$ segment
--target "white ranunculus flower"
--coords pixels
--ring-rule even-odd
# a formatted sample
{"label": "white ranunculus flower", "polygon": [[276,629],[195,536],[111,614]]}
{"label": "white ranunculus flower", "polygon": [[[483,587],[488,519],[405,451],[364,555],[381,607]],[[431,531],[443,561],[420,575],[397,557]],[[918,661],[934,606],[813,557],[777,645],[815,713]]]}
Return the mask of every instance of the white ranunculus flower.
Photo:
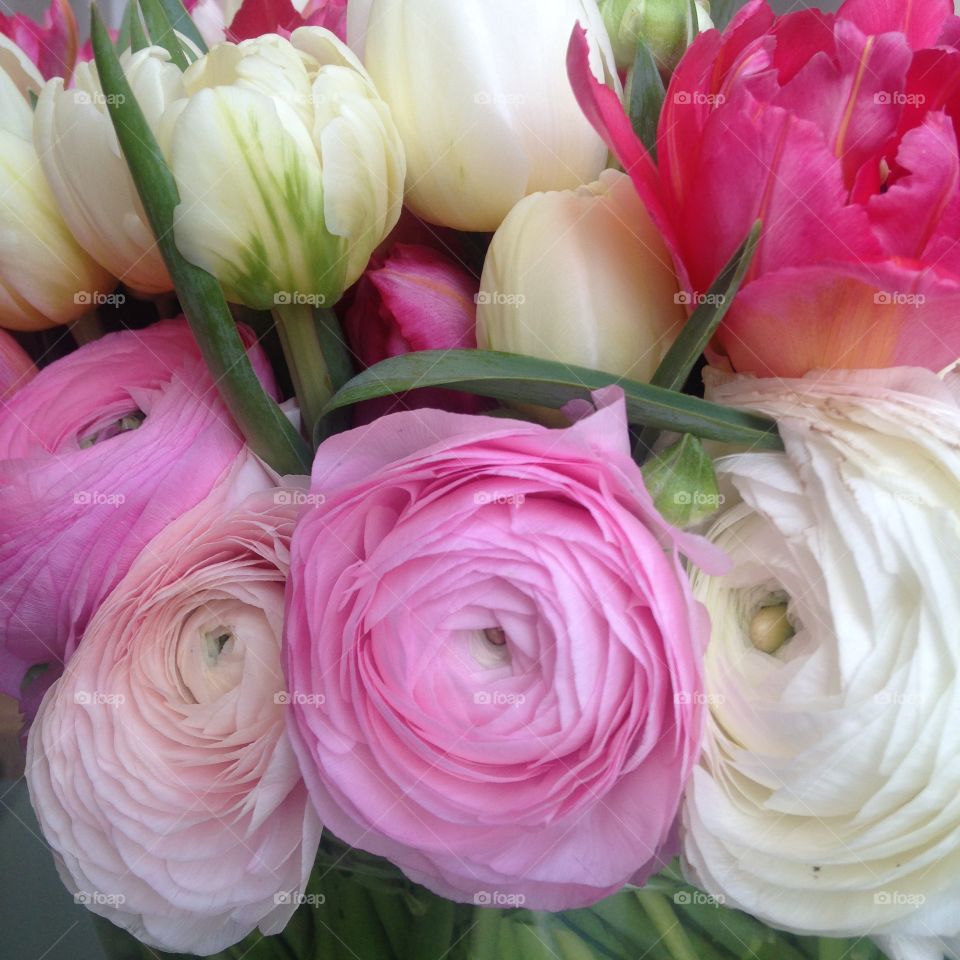
{"label": "white ranunculus flower", "polygon": [[517,201],[534,192],[569,189],[595,180],[607,164],[608,150],[579,108],[566,74],[566,54],[572,31],[578,22],[587,30],[591,67],[596,77],[620,92],[612,50],[595,0],[351,0],[348,9],[348,36],[390,107],[408,153],[407,205],[428,221],[463,230],[494,231]]}
{"label": "white ranunculus flower", "polygon": [[[34,137],[43,168],[65,221],[83,248],[104,267],[133,289],[148,295],[172,290],[172,284],[117,139],[95,66],[92,62],[77,64],[72,88],[65,89],[62,78],[51,79],[42,90],[35,111]],[[183,97],[182,74],[164,49],[151,46],[132,54],[129,50],[120,56],[124,72],[151,128],[156,132],[163,112],[172,101]]]}
{"label": "white ranunculus flower", "polygon": [[801,380],[734,378],[713,385],[712,400],[777,417],[787,452],[737,454],[719,462],[719,474],[740,497],[718,519],[709,537],[733,557],[734,570],[722,578],[694,572],[695,594],[710,612],[714,628],[705,666],[710,715],[705,752],[690,787],[684,811],[686,869],[695,883],[768,922],[793,931],[831,936],[883,935],[900,959],[939,955],[939,938],[960,934],[960,392],[960,376],[937,377],[924,369],[814,373]]}

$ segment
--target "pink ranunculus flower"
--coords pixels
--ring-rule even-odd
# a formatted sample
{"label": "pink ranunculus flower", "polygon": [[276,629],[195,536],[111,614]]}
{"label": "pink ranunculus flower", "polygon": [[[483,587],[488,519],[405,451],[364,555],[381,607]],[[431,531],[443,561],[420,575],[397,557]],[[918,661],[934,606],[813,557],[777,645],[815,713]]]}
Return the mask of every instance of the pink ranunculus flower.
{"label": "pink ranunculus flower", "polygon": [[32,359],[13,337],[4,330],[0,330],[0,401],[10,397],[18,390],[24,386],[36,375],[37,371]]}
{"label": "pink ranunculus flower", "polygon": [[219,952],[259,927],[264,933],[280,932],[301,900],[321,833],[285,731],[283,674],[280,657],[284,586],[289,564],[289,542],[299,504],[291,490],[269,489],[270,479],[251,453],[244,453],[205,501],[167,525],[148,545],[98,609],[64,675],[46,695],[29,736],[27,770],[31,800],[64,882],[89,908],[158,949],[204,955]]}
{"label": "pink ranunculus flower", "polygon": [[[73,650],[97,604],[117,582],[150,539],[177,517],[204,498],[244,448],[244,443],[210,377],[186,322],[167,321],[143,330],[108,335],[51,364],[0,407],[0,691],[19,697],[27,716]],[[249,351],[263,382],[274,389],[265,355],[254,345]],[[20,689],[31,666],[48,664],[41,681]]]}
{"label": "pink ranunculus flower", "polygon": [[960,356],[960,159],[957,137],[960,111],[960,28],[950,0],[847,0],[836,14],[807,9],[776,17],[764,0],[751,0],[723,33],[708,30],[694,41],[672,77],[659,125],[656,169],[634,136],[621,107],[596,85],[587,68],[582,34],[571,44],[571,77],[584,108],[617,152],[664,231],[690,289],[704,293],[757,218],[763,221],[763,234],[752,267],[713,344],[715,359],[726,358],[735,370],[765,376],[798,377],[815,368],[863,368],[915,365],[938,371]]}
{"label": "pink ranunculus flower", "polygon": [[[68,0],[52,0],[42,22],[38,23],[23,14],[0,15],[0,36],[16,44],[37,67],[44,79],[63,77],[68,84],[77,59],[78,47],[78,35],[76,19]],[[0,40],[0,64],[4,56],[4,44]]]}
{"label": "pink ranunculus flower", "polygon": [[[373,261],[358,283],[344,318],[344,331],[352,351],[364,367],[369,367],[385,359],[415,351],[438,349],[476,349],[476,295],[479,289],[479,279],[450,257],[430,247],[397,243],[386,256]],[[367,401],[363,412],[369,419],[403,408],[433,407],[467,413],[481,410],[483,401],[476,397],[448,390],[425,388],[394,398]]]}
{"label": "pink ranunculus flower", "polygon": [[671,831],[685,783],[698,756],[702,726],[701,662],[709,627],[703,611],[692,599],[680,553],[715,570],[720,558],[700,539],[671,528],[657,512],[630,455],[622,392],[612,387],[595,395],[600,409],[566,429],[430,410],[402,412],[329,439],[317,452],[310,489],[318,502],[303,513],[294,534],[285,626],[285,668],[293,702],[288,726],[304,777],[323,823],[345,842],[393,860],[410,878],[451,899],[554,910],[587,904],[658,868],[672,852]]}

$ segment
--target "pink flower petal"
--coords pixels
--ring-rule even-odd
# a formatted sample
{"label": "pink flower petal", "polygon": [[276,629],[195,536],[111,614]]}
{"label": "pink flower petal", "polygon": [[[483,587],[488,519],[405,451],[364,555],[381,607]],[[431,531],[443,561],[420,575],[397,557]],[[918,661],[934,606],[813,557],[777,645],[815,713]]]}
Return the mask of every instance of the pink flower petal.
{"label": "pink flower petal", "polygon": [[854,23],[867,35],[877,35],[893,32],[904,33],[914,51],[936,44],[948,20],[953,14],[952,0],[924,0],[920,2],[909,2],[905,0],[846,0],[838,12],[838,18]]}
{"label": "pink flower petal", "polygon": [[[873,196],[866,206],[871,224],[885,250],[896,256],[929,260],[928,249],[939,241],[947,240],[946,254],[958,245],[956,239],[960,234],[960,163],[953,124],[943,111],[927,114],[922,125],[907,132],[903,138],[897,156],[897,164],[908,173],[898,178],[885,192]],[[931,262],[942,267],[935,257]]]}
{"label": "pink flower petal", "polygon": [[40,25],[22,13],[10,16],[0,14],[0,32],[18,44],[36,65],[45,79],[62,76],[68,84],[77,60],[78,46],[77,23],[68,0],[52,0],[43,20]]}
{"label": "pink flower petal", "polygon": [[764,377],[798,377],[814,369],[848,369],[913,365],[939,371],[960,357],[960,282],[918,262],[890,260],[871,263],[835,263],[785,269],[763,275],[742,289],[715,341],[716,355],[726,356],[735,370]]}
{"label": "pink flower petal", "polygon": [[580,106],[590,123],[607,144],[633,182],[652,219],[662,234],[683,282],[683,265],[677,255],[677,242],[674,227],[664,205],[659,176],[650,155],[634,132],[628,116],[615,92],[595,78],[589,64],[589,47],[585,30],[578,23],[571,36],[567,57],[567,71],[572,88]]}

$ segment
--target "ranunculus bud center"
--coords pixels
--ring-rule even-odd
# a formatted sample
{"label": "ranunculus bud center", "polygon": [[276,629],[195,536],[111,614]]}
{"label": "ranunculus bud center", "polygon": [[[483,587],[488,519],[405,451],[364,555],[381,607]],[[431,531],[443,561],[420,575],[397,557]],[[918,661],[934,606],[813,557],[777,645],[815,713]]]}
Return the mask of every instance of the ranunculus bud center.
{"label": "ranunculus bud center", "polygon": [[749,626],[749,637],[752,644],[756,649],[769,654],[774,653],[793,637],[795,630],[788,617],[788,606],[786,602],[761,607],[754,613]]}
{"label": "ranunculus bud center", "polygon": [[136,409],[104,424],[88,428],[91,432],[81,431],[81,435],[85,433],[79,441],[79,445],[83,450],[123,433],[137,429],[146,420],[146,414]]}
{"label": "ranunculus bud center", "polygon": [[474,631],[469,634],[469,649],[472,656],[477,663],[486,668],[496,668],[505,666],[511,662],[511,655],[505,631],[497,626]]}
{"label": "ranunculus bud center", "polygon": [[205,636],[205,653],[207,658],[211,665],[215,665],[218,659],[226,646],[232,642],[234,638],[232,628],[228,626],[223,626],[207,632]]}

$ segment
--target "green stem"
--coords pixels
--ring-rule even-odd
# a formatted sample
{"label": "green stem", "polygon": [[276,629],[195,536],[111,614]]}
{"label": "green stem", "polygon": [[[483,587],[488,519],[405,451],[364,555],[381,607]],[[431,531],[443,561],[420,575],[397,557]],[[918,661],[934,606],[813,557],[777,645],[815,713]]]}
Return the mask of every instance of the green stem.
{"label": "green stem", "polygon": [[821,937],[818,940],[818,960],[842,960],[848,956],[851,944],[846,940]]}
{"label": "green stem", "polygon": [[501,922],[501,910],[492,908],[475,907],[473,914],[474,925],[469,935],[469,944],[468,955],[471,960],[500,960],[498,953],[499,926]]}
{"label": "green stem", "polygon": [[285,304],[274,308],[273,313],[278,325],[278,330],[300,408],[305,434],[311,441],[322,410],[333,394],[333,385],[329,369],[320,345],[312,307],[302,304]]}
{"label": "green stem", "polygon": [[209,274],[185,260],[173,239],[175,211],[180,199],[175,180],[124,73],[107,30],[95,6],[92,10],[91,34],[96,64],[103,90],[108,97],[108,109],[116,134],[185,314],[206,363],[224,401],[253,451],[281,474],[310,472],[310,451],[275,402],[266,394],[255,372],[217,281]]}
{"label": "green stem", "polygon": [[635,893],[638,900],[662,938],[664,944],[669,951],[674,960],[699,960],[698,955],[679,920],[667,900],[662,894],[645,890],[640,890]]}

